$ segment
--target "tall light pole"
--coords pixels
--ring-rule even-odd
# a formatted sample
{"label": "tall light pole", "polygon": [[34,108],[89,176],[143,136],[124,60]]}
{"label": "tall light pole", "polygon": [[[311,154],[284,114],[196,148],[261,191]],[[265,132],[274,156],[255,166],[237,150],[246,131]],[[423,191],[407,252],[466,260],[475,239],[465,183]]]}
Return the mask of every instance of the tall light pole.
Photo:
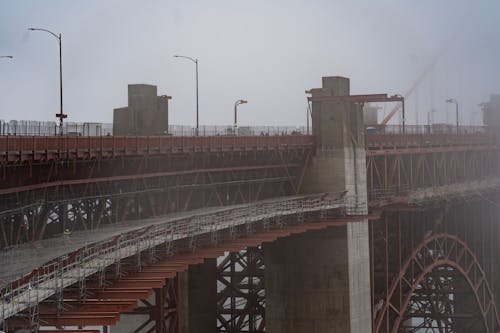
{"label": "tall light pole", "polygon": [[457,134],[459,131],[459,110],[458,101],[454,98],[449,98],[445,100],[447,101],[445,102],[455,104],[456,108],[456,128]]}
{"label": "tall light pole", "polygon": [[237,132],[237,109],[238,105],[244,104],[248,103],[248,101],[240,99],[236,101],[234,105],[234,132],[235,136]]}
{"label": "tall light pole", "polygon": [[4,56],[0,56],[0,58],[7,58],[12,59],[13,57],[14,56],[6,55],[2,55]]}
{"label": "tall light pole", "polygon": [[195,63],[196,75],[196,126],[195,135],[198,136],[199,132],[199,97],[198,90],[199,86],[198,81],[198,59],[195,59],[187,56],[179,55],[174,55],[175,58],[184,58],[189,60]]}
{"label": "tall light pole", "polygon": [[58,41],[59,47],[59,59],[60,93],[60,112],[55,117],[59,118],[60,124],[59,123],[60,131],[60,135],[63,135],[63,119],[67,118],[67,116],[63,111],[63,93],[62,70],[62,35],[61,33],[58,35],[55,33],[46,29],[38,28],[30,28],[27,30],[36,31],[43,31],[48,33],[55,37]]}

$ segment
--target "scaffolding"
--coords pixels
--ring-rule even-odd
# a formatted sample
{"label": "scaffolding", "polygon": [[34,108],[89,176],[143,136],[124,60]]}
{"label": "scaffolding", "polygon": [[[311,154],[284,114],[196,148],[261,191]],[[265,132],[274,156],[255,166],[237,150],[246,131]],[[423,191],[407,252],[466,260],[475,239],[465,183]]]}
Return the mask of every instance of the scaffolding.
{"label": "scaffolding", "polygon": [[[205,234],[212,234],[240,226],[249,225],[269,219],[279,219],[286,216],[311,212],[319,212],[348,207],[347,214],[366,213],[366,202],[360,203],[343,193],[325,193],[281,198],[228,207],[198,210],[166,217],[139,221],[136,225],[110,227],[99,231],[103,239],[92,242],[95,238],[88,238],[76,235],[76,242],[70,242],[74,235],[64,236],[56,240],[46,240],[45,242],[57,242],[58,246],[47,246],[39,248],[40,256],[30,256],[24,268],[26,272],[23,276],[14,280],[9,278],[9,282],[2,285],[0,297],[0,322],[24,310],[35,309],[38,303],[54,295],[61,295],[64,288],[77,283],[83,284],[86,277],[104,271],[107,266],[119,265],[120,261],[164,244],[165,252],[169,249],[172,242],[187,238],[191,247],[196,247],[196,237]],[[36,258],[46,258],[52,255],[52,259],[44,263]],[[22,249],[11,249],[26,257]],[[358,207],[352,207],[351,202],[357,202]],[[87,234],[95,236],[95,232]],[[25,244],[25,248],[33,247]]]}

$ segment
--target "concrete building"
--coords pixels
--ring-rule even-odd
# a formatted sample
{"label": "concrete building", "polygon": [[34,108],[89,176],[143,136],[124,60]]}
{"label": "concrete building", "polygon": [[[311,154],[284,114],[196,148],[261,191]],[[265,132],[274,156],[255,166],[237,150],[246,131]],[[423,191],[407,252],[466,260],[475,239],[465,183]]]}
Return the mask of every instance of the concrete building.
{"label": "concrete building", "polygon": [[163,135],[168,134],[168,101],[172,97],[165,95],[157,96],[157,87],[153,85],[141,84],[132,84],[128,86],[128,106],[120,108],[114,109],[113,118],[113,134],[116,136],[133,136],[137,135],[142,136]]}

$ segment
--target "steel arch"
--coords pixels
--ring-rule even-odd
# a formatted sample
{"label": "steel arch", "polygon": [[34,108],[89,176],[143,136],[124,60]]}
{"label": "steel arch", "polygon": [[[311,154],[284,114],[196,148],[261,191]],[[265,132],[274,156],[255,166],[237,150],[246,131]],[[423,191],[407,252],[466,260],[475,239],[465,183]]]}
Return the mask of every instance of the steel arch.
{"label": "steel arch", "polygon": [[[434,269],[441,266],[450,266],[457,270],[465,279],[473,293],[482,316],[487,332],[497,332],[500,328],[500,321],[493,294],[483,269],[474,253],[463,240],[454,235],[443,233],[439,233],[430,236],[420,243],[406,260],[395,278],[390,285],[387,296],[375,319],[374,333],[384,332],[382,324],[388,321],[391,313],[397,315],[389,327],[391,332],[397,332],[400,326],[402,318],[408,307],[412,294],[424,278],[428,274]],[[407,278],[410,271],[418,273],[411,275],[412,280]],[[403,286],[405,286],[404,297],[402,295]],[[399,288],[400,294],[396,293]]]}

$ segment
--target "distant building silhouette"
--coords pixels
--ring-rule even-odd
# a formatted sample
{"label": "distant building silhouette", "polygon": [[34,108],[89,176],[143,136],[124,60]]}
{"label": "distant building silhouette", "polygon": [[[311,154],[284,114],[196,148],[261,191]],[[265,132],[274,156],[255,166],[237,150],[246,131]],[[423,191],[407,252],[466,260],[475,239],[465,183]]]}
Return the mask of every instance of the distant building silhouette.
{"label": "distant building silhouette", "polygon": [[132,84],[128,86],[128,106],[120,108],[114,109],[113,118],[113,134],[117,136],[140,135],[138,136],[159,135],[164,135],[168,133],[168,101],[172,97],[164,95],[157,97],[157,87],[153,85],[141,84]]}

